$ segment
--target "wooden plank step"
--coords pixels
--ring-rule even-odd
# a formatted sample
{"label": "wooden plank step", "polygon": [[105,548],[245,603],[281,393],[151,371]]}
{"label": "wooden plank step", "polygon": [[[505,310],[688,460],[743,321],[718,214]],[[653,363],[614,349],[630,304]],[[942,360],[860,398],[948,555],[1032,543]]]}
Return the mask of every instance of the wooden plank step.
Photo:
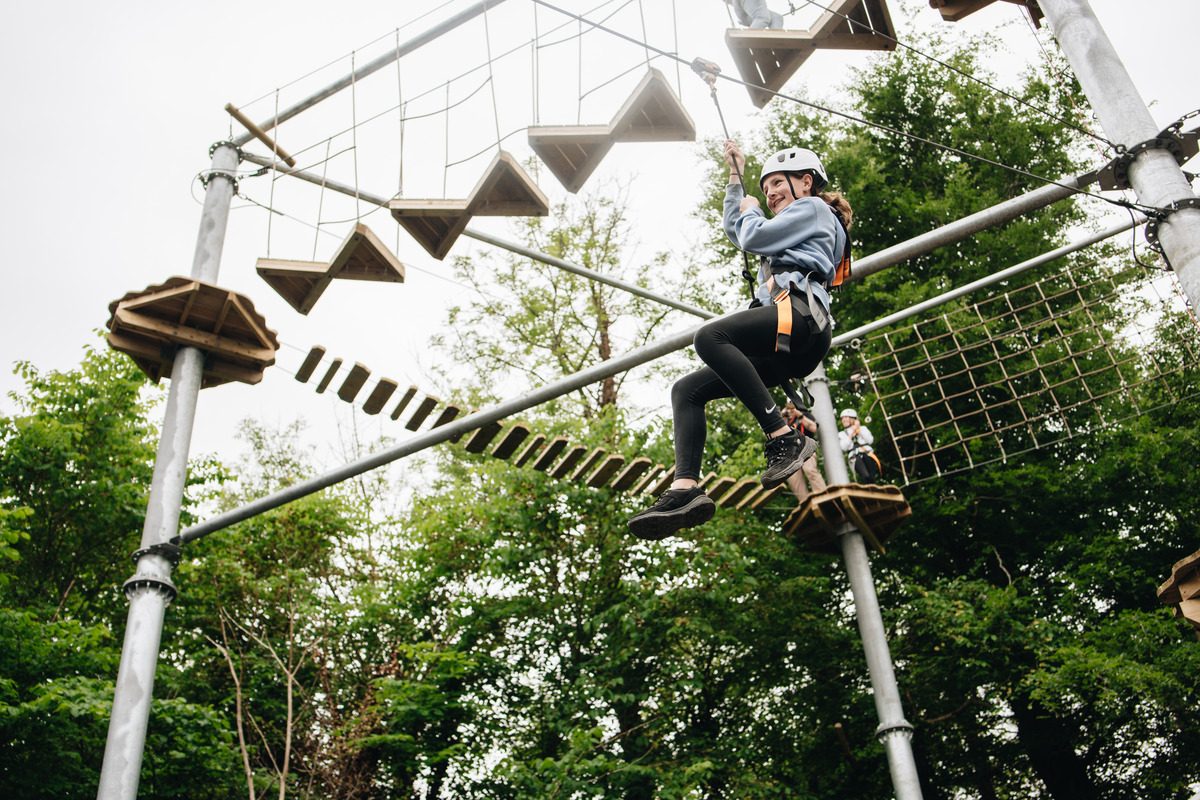
{"label": "wooden plank step", "polygon": [[339,279],[403,283],[405,279],[405,267],[366,225],[358,222],[343,241],[327,266],[327,277]]}
{"label": "wooden plank step", "polygon": [[299,382],[306,383],[312,375],[316,368],[324,357],[327,351],[325,347],[317,345],[311,348],[297,372],[295,378]]}
{"label": "wooden plank step", "polygon": [[431,430],[440,427],[448,423],[457,417],[461,412],[461,407],[453,404],[447,404],[440,413],[431,426]]}
{"label": "wooden plank step", "polygon": [[410,386],[398,402],[389,417],[394,421],[398,419],[408,405],[418,392],[417,386]]}
{"label": "wooden plank step", "polygon": [[405,426],[409,431],[416,431],[429,415],[440,400],[433,396],[427,395],[416,408]]}
{"label": "wooden plank step", "polygon": [[649,490],[649,493],[653,495],[660,495],[669,488],[675,477],[675,466],[669,468]]}
{"label": "wooden plank step", "polygon": [[727,477],[720,477],[709,485],[706,489],[708,496],[714,500],[714,502],[722,498],[735,483],[735,479]]}
{"label": "wooden plank step", "polygon": [[341,358],[335,358],[328,369],[325,375],[318,384],[315,391],[319,394],[323,394],[330,384],[333,378],[343,363]]}
{"label": "wooden plank step", "polygon": [[649,486],[651,486],[665,468],[663,464],[657,464],[645,474],[644,478],[635,485],[629,492],[634,495],[643,493]]}
{"label": "wooden plank step", "polygon": [[612,140],[622,142],[696,141],[695,125],[663,74],[655,68],[649,68],[647,73],[626,103],[615,115],[610,126]]}
{"label": "wooden plank step", "polygon": [[603,448],[597,448],[583,460],[578,468],[570,477],[571,482],[579,482],[585,476],[594,470],[607,453]]}
{"label": "wooden plank step", "polygon": [[504,436],[490,454],[497,459],[508,459],[531,433],[529,427],[521,423],[517,423],[508,429]]}
{"label": "wooden plank step", "polygon": [[430,255],[439,260],[444,258],[468,224],[471,216],[467,211],[467,200],[421,199],[398,199],[390,200],[388,206],[394,218]]}
{"label": "wooden plank step", "polygon": [[482,453],[486,448],[502,430],[502,426],[497,420],[486,424],[475,431],[465,444],[465,448],[468,452],[475,453]]}
{"label": "wooden plank step", "polygon": [[477,216],[549,216],[549,200],[512,155],[500,150],[469,197],[467,214]]}
{"label": "wooden plank step", "polygon": [[717,503],[719,507],[726,508],[735,507],[754,490],[759,486],[758,479],[752,478],[747,478],[740,481]]}
{"label": "wooden plank step", "polygon": [[363,411],[370,415],[375,415],[379,413],[398,387],[398,385],[395,381],[385,378],[381,378],[374,389],[363,404]]}
{"label": "wooden plank step", "polygon": [[537,454],[546,440],[544,435],[538,434],[530,442],[513,463],[519,468],[525,466]]}
{"label": "wooden plank step", "polygon": [[611,149],[614,143],[609,126],[605,125],[589,126],[536,126],[529,128],[527,137],[531,148],[566,189],[572,193],[577,193]]}
{"label": "wooden plank step", "polygon": [[338,390],[337,394],[340,399],[348,403],[352,403],[370,375],[370,370],[363,364],[356,362]]}
{"label": "wooden plank step", "polygon": [[583,457],[587,450],[585,446],[575,446],[564,456],[562,461],[549,473],[551,477],[558,479],[564,478],[568,473]]}
{"label": "wooden plank step", "polygon": [[597,488],[605,486],[609,481],[625,464],[625,457],[619,454],[610,456],[587,478],[586,485],[590,487]]}
{"label": "wooden plank step", "polygon": [[630,488],[644,474],[650,469],[651,463],[650,458],[639,457],[632,460],[614,481],[611,487],[612,491],[623,492]]}
{"label": "wooden plank step", "polygon": [[307,315],[330,282],[326,277],[329,267],[328,263],[264,258],[258,258],[256,265],[256,273],[294,309],[301,314]]}
{"label": "wooden plank step", "polygon": [[548,469],[561,452],[566,448],[569,440],[565,437],[558,437],[549,443],[549,444],[533,464],[533,469],[540,471],[544,471]]}

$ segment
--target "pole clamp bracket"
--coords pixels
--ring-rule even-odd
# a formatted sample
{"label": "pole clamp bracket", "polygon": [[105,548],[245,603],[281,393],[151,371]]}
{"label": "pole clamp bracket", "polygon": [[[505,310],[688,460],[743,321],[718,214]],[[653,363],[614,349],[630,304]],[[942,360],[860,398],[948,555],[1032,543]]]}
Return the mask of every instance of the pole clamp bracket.
{"label": "pole clamp bracket", "polygon": [[129,600],[140,590],[156,591],[165,597],[165,601],[168,605],[177,597],[178,591],[174,584],[168,579],[144,575],[135,575],[123,583],[123,592]]}
{"label": "pole clamp bracket", "polygon": [[1158,237],[1158,231],[1160,224],[1168,219],[1172,214],[1186,208],[1200,209],[1200,198],[1190,197],[1174,201],[1162,208],[1164,213],[1161,217],[1148,219],[1144,228],[1144,235],[1149,246],[1161,255],[1165,255]]}
{"label": "pole clamp bracket", "polygon": [[1143,152],[1153,149],[1162,149],[1168,151],[1180,167],[1200,151],[1200,129],[1181,132],[1182,119],[1159,133],[1156,137],[1128,147],[1118,146],[1118,155],[1107,164],[1094,172],[1084,176],[1080,183],[1085,185],[1093,180],[1098,180],[1101,190],[1126,190],[1132,188],[1128,178],[1128,170],[1135,158]]}
{"label": "pole clamp bracket", "polygon": [[885,737],[894,733],[900,733],[911,738],[915,729],[908,721],[903,718],[896,722],[885,722],[880,724],[876,730],[875,735],[876,739],[882,742]]}
{"label": "pole clamp bracket", "polygon": [[161,542],[139,550],[133,553],[131,557],[135,565],[143,555],[157,555],[166,558],[170,563],[172,568],[177,567],[180,562],[182,554],[182,547],[177,544],[169,542]]}

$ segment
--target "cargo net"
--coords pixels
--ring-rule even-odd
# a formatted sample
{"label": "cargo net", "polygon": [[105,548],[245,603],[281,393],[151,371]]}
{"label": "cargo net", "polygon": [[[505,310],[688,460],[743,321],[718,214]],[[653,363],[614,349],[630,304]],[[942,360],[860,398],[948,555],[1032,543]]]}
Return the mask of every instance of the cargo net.
{"label": "cargo net", "polygon": [[905,485],[1011,458],[1177,402],[1200,391],[1196,369],[1200,329],[1174,274],[1138,265],[1117,269],[1092,261],[919,322],[861,339],[859,347],[867,405],[883,417]]}

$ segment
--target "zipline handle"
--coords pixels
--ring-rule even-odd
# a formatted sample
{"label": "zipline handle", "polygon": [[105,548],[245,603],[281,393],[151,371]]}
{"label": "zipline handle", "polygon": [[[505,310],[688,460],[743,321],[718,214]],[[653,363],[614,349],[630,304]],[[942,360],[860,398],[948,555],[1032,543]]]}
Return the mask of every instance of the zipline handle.
{"label": "zipline handle", "polygon": [[714,62],[704,59],[700,57],[696,57],[691,64],[692,70],[706,82],[715,96],[716,87],[715,85],[717,76],[721,73],[721,69],[719,65]]}

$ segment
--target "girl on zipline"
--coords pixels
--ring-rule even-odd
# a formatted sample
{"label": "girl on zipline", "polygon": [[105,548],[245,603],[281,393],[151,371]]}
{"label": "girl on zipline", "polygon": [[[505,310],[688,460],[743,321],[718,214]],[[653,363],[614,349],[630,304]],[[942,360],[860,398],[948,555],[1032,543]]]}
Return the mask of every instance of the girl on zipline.
{"label": "girl on zipline", "polygon": [[767,468],[760,480],[766,490],[781,484],[817,452],[817,441],[788,426],[768,389],[792,379],[802,380],[818,366],[830,346],[832,321],[827,287],[833,283],[838,267],[849,255],[850,206],[839,192],[822,192],[828,181],[823,165],[812,150],[790,147],[771,156],[762,169],[759,184],[772,217],[765,217],[757,198],[746,194],[742,181],[745,157],[735,142],[726,139],[723,155],[731,170],[724,204],[723,227],[730,240],[743,251],[760,255],[759,282],[750,308],[709,321],[695,334],[694,349],[706,366],[680,379],[672,388],[672,398],[676,469],[673,483],[653,505],[628,520],[630,532],[642,539],[659,540],[712,519],[716,505],[698,485],[706,431],[705,404],[711,400],[736,396],[753,414],[767,438],[764,445]]}

